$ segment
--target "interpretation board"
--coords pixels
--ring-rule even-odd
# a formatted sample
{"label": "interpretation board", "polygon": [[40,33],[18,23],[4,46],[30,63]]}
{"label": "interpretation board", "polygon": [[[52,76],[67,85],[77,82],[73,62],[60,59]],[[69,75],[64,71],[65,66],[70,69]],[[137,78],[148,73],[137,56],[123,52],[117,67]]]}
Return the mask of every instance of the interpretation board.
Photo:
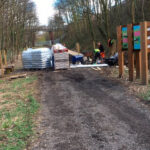
{"label": "interpretation board", "polygon": [[128,38],[127,31],[127,27],[122,27],[122,50],[128,50]]}
{"label": "interpretation board", "polygon": [[134,47],[133,45],[134,50],[140,50],[141,48],[141,29],[140,25],[134,25],[133,27],[134,41]]}

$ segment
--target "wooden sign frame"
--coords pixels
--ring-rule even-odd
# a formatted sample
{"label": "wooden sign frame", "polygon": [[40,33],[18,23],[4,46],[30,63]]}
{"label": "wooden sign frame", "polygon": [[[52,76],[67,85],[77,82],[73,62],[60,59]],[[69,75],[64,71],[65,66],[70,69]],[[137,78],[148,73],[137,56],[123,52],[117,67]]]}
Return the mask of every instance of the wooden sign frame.
{"label": "wooden sign frame", "polygon": [[128,59],[129,75],[129,81],[134,81],[134,70],[135,66],[134,63],[136,59],[136,78],[140,78],[141,76],[141,52],[139,50],[137,51],[134,50],[134,42],[133,37],[134,39],[133,32],[133,24],[129,24],[126,26],[118,26],[117,29],[117,35],[118,43],[117,45],[119,57],[119,77],[121,78],[123,76],[124,72],[124,50],[122,46],[122,27],[127,27],[128,44]]}
{"label": "wooden sign frame", "polygon": [[141,75],[142,84],[148,85],[149,81],[148,76],[148,52],[149,54],[150,50],[148,47],[149,43],[150,45],[150,40],[148,40],[149,31],[147,30],[149,26],[150,28],[150,22],[142,22],[141,24],[140,22],[141,28],[141,33],[142,31],[141,38],[141,46],[142,48],[141,55],[142,71],[142,77]]}
{"label": "wooden sign frame", "polygon": [[[133,28],[133,24],[129,24],[127,25],[128,33],[128,58],[129,76],[129,80],[132,81],[134,80],[134,68],[136,67],[136,78],[137,78],[141,79],[141,83],[145,85],[148,85],[149,83],[148,70],[148,53],[150,53],[150,22],[144,21],[146,22],[141,22],[140,24],[136,24],[136,25],[140,25],[140,46],[141,50],[134,50],[134,41]],[[124,73],[124,52],[122,48],[122,27],[124,26],[118,26],[117,29],[117,37],[118,41],[117,45],[119,57],[119,77],[122,77]],[[136,66],[133,66],[135,65],[134,63],[136,59]]]}

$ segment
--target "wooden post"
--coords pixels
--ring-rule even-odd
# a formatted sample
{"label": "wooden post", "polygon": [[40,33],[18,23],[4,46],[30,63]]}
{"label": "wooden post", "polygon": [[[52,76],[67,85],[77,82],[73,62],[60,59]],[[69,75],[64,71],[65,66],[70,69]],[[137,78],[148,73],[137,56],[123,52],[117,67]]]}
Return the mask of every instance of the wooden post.
{"label": "wooden post", "polygon": [[0,69],[4,68],[3,67],[2,54],[0,50]]}
{"label": "wooden post", "polygon": [[36,38],[35,33],[34,31],[32,34],[32,47],[35,47],[35,42]]}
{"label": "wooden post", "polygon": [[80,44],[78,43],[76,43],[76,49],[79,54],[80,52]]}
{"label": "wooden post", "polygon": [[96,44],[94,40],[93,42],[93,48],[95,49],[96,48]]}
{"label": "wooden post", "polygon": [[54,42],[54,35],[53,31],[49,31],[49,34],[50,40],[53,46]]}
{"label": "wooden post", "polygon": [[135,52],[136,58],[136,78],[139,79],[141,78],[141,53],[142,52],[139,51]]}
{"label": "wooden post", "polygon": [[121,37],[122,33],[122,26],[118,26],[117,29],[117,39],[118,43],[117,41],[117,46],[119,58],[118,57],[119,65],[119,77],[121,78],[123,76],[124,70],[124,52],[122,50],[122,35]]}
{"label": "wooden post", "polygon": [[7,66],[7,54],[5,50],[3,51],[4,61],[4,65]]}
{"label": "wooden post", "polygon": [[128,63],[129,67],[128,65],[129,69],[129,81],[133,81],[134,79],[134,60],[133,45],[133,25],[132,24],[128,24],[127,26],[128,30]]}
{"label": "wooden post", "polygon": [[148,51],[147,36],[147,22],[142,22],[141,24],[140,22],[141,28],[141,34],[142,32],[141,37],[141,64],[142,62],[141,74],[142,84],[147,85],[148,83]]}

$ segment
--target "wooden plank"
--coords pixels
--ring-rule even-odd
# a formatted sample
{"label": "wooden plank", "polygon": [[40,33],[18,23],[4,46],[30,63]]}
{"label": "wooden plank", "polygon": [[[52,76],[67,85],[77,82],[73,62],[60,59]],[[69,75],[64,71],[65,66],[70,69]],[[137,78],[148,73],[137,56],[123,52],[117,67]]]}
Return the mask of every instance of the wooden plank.
{"label": "wooden plank", "polygon": [[76,43],[76,49],[79,54],[80,52],[80,44],[78,43]]}
{"label": "wooden plank", "polygon": [[147,27],[150,27],[150,22],[147,22]]}
{"label": "wooden plank", "polygon": [[150,36],[150,31],[147,31],[147,36]]}
{"label": "wooden plank", "polygon": [[123,76],[124,70],[124,52],[122,50],[122,36],[120,35],[122,35],[121,31],[122,33],[121,29],[122,31],[122,26],[118,26],[117,29],[117,42],[118,40],[117,46],[119,58],[118,57],[119,69],[119,77],[121,78]]}
{"label": "wooden plank", "polygon": [[147,40],[147,45],[150,45],[150,40]]}
{"label": "wooden plank", "polygon": [[141,62],[142,63],[141,74],[142,84],[147,85],[148,83],[148,50],[147,46],[148,48],[147,43],[147,22],[142,22],[141,24],[140,22],[141,28],[141,34],[142,32],[141,37],[141,59],[142,57]]}
{"label": "wooden plank", "polygon": [[79,55],[83,55],[82,56],[84,55],[75,51],[69,50],[68,49],[68,53],[73,56]]}
{"label": "wooden plank", "polygon": [[141,51],[137,51],[136,53],[135,51],[136,63],[136,78],[139,79],[141,78]]}
{"label": "wooden plank", "polygon": [[128,63],[129,67],[128,65],[129,69],[129,81],[133,81],[134,79],[134,60],[133,45],[133,26],[134,25],[131,24],[127,25],[128,31]]}
{"label": "wooden plank", "polygon": [[10,80],[21,78],[26,78],[27,76],[27,74],[18,74],[16,75],[11,76],[7,79]]}
{"label": "wooden plank", "polygon": [[119,77],[122,78],[124,73],[124,52],[120,52],[119,55]]}

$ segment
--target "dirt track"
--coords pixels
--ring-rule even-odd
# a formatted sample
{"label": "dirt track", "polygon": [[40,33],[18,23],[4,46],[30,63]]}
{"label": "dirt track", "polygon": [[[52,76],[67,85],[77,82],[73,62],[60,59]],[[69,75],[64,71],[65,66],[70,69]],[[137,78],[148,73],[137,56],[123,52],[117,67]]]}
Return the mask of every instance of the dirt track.
{"label": "dirt track", "polygon": [[55,72],[50,72],[44,73],[41,81],[42,101],[43,106],[42,110],[43,120],[41,124],[41,129],[45,129],[45,131],[40,138],[39,143],[35,144],[33,150],[150,150],[150,110],[144,105],[134,96],[128,94],[127,88],[122,85],[117,81],[112,80],[107,78],[95,71],[90,69],[80,69],[76,70]]}

